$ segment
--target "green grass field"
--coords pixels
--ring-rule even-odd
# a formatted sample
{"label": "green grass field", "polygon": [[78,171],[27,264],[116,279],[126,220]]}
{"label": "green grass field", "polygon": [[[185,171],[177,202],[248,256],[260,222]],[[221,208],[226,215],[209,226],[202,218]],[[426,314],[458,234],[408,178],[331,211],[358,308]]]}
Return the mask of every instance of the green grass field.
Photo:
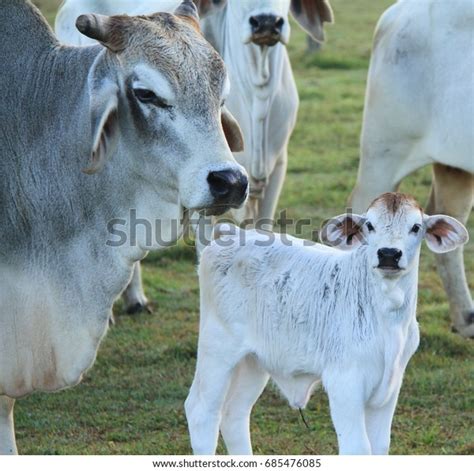
{"label": "green grass field", "polygon": [[[24,454],[183,454],[191,453],[183,405],[194,373],[198,324],[198,291],[194,250],[182,246],[148,257],[143,265],[147,292],[156,307],[154,316],[142,315],[131,318],[122,314],[120,302],[115,309],[117,323],[101,346],[96,364],[79,387],[56,394],[39,394],[17,402],[16,419],[19,451]],[[316,229],[324,218],[344,212],[347,198],[355,182],[365,83],[374,27],[382,11],[392,2],[388,0],[331,0],[335,11],[337,24],[327,28],[327,43],[320,54],[305,55],[305,35],[295,26],[289,47],[301,98],[299,121],[291,141],[289,171],[279,207],[288,209],[288,216],[311,218]],[[451,333],[447,301],[436,271],[434,257],[424,248],[422,256],[418,315],[421,327],[421,346],[408,367],[393,425],[391,452],[397,454],[466,454],[474,452],[473,412],[473,343]],[[329,417],[328,402],[324,392],[320,390],[315,393],[305,414],[310,427],[306,429],[297,411],[292,411],[274,387],[269,386],[254,409],[252,427],[254,449],[257,454],[332,454],[337,452],[336,437]],[[422,202],[426,202],[430,183],[430,169],[424,169],[403,183],[403,190],[412,193]],[[38,4],[51,22],[54,18],[59,0],[38,0]],[[466,261],[471,287],[474,283],[474,243],[466,248]],[[474,234],[474,218],[470,217],[470,233]]]}

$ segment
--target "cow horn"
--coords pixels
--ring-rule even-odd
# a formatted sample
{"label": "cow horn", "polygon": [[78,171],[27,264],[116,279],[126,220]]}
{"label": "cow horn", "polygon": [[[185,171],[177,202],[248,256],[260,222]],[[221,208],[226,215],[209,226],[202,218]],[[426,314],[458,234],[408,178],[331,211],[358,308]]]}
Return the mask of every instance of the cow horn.
{"label": "cow horn", "polygon": [[116,34],[120,29],[116,27],[120,17],[112,17],[96,14],[85,14],[78,17],[76,21],[76,27],[81,33],[90,38],[98,41],[113,52],[118,52],[124,49],[125,46],[122,34]]}
{"label": "cow horn", "polygon": [[184,0],[176,9],[174,13],[175,15],[189,17],[194,20],[199,24],[199,16],[198,11],[196,6],[193,2],[192,0]]}

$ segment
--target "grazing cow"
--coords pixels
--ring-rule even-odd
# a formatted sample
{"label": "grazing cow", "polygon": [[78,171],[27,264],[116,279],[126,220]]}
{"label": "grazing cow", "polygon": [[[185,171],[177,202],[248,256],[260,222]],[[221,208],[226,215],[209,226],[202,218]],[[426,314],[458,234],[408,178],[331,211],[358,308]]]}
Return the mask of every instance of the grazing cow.
{"label": "grazing cow", "polygon": [[0,267],[0,453],[16,453],[13,425],[13,400],[37,391],[54,391],[77,384],[94,361],[99,344],[106,331],[113,302],[129,282],[135,262],[144,257],[149,249],[161,248],[158,241],[139,231],[135,245],[130,241],[115,247],[108,222],[118,218],[131,225],[130,207],[142,218],[162,222],[161,240],[179,236],[173,230],[186,212],[202,209],[212,213],[244,203],[248,184],[243,168],[236,163],[229,148],[238,149],[243,142],[235,121],[221,106],[228,88],[224,62],[197,30],[199,18],[193,4],[185,1],[174,14],[158,14],[140,17],[85,15],[78,18],[77,27],[85,34],[100,41],[105,47],[62,47],[37,9],[28,0],[2,0],[0,11],[0,89],[3,97],[0,107],[1,240]]}
{"label": "grazing cow", "polygon": [[[466,223],[472,208],[474,197],[474,88],[473,82],[474,60],[473,48],[474,10],[472,0],[441,1],[435,0],[412,1],[400,0],[386,11],[380,20],[376,30],[368,81],[361,145],[361,158],[357,183],[351,198],[351,204],[355,211],[361,211],[376,195],[386,191],[394,191],[405,177],[423,166],[433,164],[433,182],[427,213],[446,213]],[[465,275],[463,255],[463,247],[450,253],[437,255],[437,265],[449,299],[453,328],[465,337],[474,337],[474,306]]]}
{"label": "grazing cow", "polygon": [[[298,94],[285,44],[289,41],[290,32],[289,15],[290,11],[301,26],[317,41],[324,41],[323,22],[333,22],[333,14],[328,0],[195,0],[203,17],[202,26],[204,34],[222,56],[227,66],[232,88],[232,92],[226,102],[242,128],[246,145],[245,150],[235,155],[236,160],[245,167],[250,177],[250,198],[241,211],[233,212],[234,218],[239,222],[258,219],[268,221],[273,219],[286,173],[288,142],[296,121],[298,105]],[[122,0],[115,2],[104,0],[65,0],[57,18],[55,29],[60,40],[69,44],[83,44],[87,38],[81,38],[72,26],[78,14],[86,12],[109,13],[113,12],[144,13],[171,7],[174,0]],[[145,307],[147,302],[140,280],[140,270],[138,265],[132,283],[124,294],[127,308],[132,312]],[[207,224],[204,238],[209,239],[211,226]]]}
{"label": "grazing cow", "polygon": [[416,311],[419,254],[423,238],[434,252],[445,253],[467,242],[468,234],[463,225],[449,216],[426,216],[412,197],[389,192],[376,199],[364,215],[344,214],[330,221],[322,230],[322,239],[335,248],[267,232],[239,230],[233,226],[217,226],[219,238],[203,251],[199,271],[201,295],[201,316],[196,373],[186,404],[186,413],[194,452],[202,455],[215,453],[219,428],[230,454],[251,454],[249,419],[252,407],[271,376],[294,408],[304,408],[315,386],[321,381],[328,393],[332,419],[337,433],[340,454],[386,454],[389,449],[391,424],[405,369],[420,342]]}

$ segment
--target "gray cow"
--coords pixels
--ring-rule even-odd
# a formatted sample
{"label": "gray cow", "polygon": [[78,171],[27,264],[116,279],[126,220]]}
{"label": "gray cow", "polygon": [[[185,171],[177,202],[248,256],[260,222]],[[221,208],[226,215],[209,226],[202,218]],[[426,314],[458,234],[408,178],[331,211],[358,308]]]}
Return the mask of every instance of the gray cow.
{"label": "gray cow", "polygon": [[60,46],[39,11],[28,0],[3,0],[0,9],[0,89],[2,96],[0,119],[1,224],[0,233],[0,453],[16,453],[13,420],[14,400],[36,391],[54,391],[77,384],[94,361],[98,347],[106,331],[113,303],[129,282],[134,264],[160,245],[142,233],[137,234],[137,243],[111,247],[108,222],[120,218],[130,225],[130,207],[142,218],[160,219],[163,239],[176,238],[173,221],[181,221],[186,212],[201,210],[214,214],[242,205],[247,195],[247,177],[230,152],[242,148],[242,136],[234,119],[221,107],[228,87],[224,63],[198,31],[198,15],[191,2],[184,2],[174,14],[158,14],[142,17],[83,15],[76,23],[82,33],[100,41],[104,46],[77,48]]}

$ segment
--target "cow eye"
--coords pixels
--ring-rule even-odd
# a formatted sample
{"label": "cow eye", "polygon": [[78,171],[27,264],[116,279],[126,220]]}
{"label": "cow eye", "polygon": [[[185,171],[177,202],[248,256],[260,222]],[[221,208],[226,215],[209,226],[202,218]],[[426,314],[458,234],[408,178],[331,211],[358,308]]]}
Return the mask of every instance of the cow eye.
{"label": "cow eye", "polygon": [[369,222],[368,221],[366,225],[369,232],[374,232],[375,230],[374,226]]}
{"label": "cow eye", "polygon": [[416,224],[412,227],[411,232],[415,234],[416,234],[420,231],[421,227],[421,225],[420,224]]}
{"label": "cow eye", "polygon": [[136,98],[141,102],[147,104],[152,104],[158,107],[170,110],[171,106],[167,104],[164,100],[156,95],[153,91],[146,89],[137,88],[133,90]]}

